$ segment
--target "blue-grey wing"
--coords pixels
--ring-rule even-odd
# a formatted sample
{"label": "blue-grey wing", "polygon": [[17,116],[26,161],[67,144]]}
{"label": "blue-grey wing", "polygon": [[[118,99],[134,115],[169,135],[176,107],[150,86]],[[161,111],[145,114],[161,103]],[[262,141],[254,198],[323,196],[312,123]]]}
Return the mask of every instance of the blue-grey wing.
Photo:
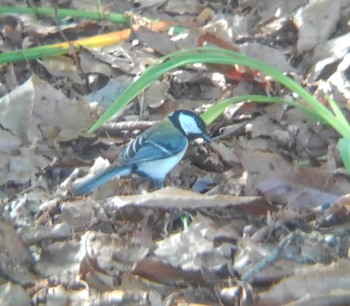
{"label": "blue-grey wing", "polygon": [[147,130],[136,138],[126,147],[121,156],[121,163],[124,164],[137,163],[141,162],[167,158],[178,153],[188,146],[188,141],[174,125],[169,121],[167,120]]}

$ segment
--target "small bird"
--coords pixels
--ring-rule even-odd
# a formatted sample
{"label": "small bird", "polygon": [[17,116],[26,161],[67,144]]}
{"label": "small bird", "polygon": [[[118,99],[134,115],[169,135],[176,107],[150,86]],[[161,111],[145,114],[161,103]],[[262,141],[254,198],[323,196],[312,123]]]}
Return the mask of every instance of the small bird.
{"label": "small bird", "polygon": [[120,161],[120,165],[111,167],[105,170],[73,188],[73,194],[80,195],[88,193],[115,178],[126,176],[134,173],[148,178],[152,180],[158,189],[163,188],[165,178],[169,171],[175,167],[182,159],[188,147],[189,141],[198,138],[202,138],[210,143],[211,139],[206,130],[206,125],[202,119],[194,112],[186,110],[177,110],[171,114],[164,120],[148,129],[142,133],[129,143],[121,155]]}

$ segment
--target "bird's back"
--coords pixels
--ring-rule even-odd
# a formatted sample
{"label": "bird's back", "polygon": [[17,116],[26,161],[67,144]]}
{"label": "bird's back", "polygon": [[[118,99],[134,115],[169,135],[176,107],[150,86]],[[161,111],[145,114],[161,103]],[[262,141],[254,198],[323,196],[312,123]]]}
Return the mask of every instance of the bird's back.
{"label": "bird's back", "polygon": [[188,144],[188,140],[184,136],[170,121],[166,119],[155,126],[150,128],[130,142],[121,155],[121,164],[130,164],[167,158],[180,152],[187,148]]}

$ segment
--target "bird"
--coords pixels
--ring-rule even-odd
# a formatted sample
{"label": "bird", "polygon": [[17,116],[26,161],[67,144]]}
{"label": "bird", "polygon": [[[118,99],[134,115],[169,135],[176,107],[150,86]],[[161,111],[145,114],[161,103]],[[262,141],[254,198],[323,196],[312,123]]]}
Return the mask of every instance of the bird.
{"label": "bird", "polygon": [[72,191],[74,195],[83,195],[91,192],[112,179],[135,174],[151,179],[157,189],[164,188],[164,183],[166,176],[182,159],[188,147],[190,141],[197,138],[201,138],[210,143],[211,139],[207,132],[206,125],[202,118],[193,111],[185,110],[177,110],[166,118],[142,133],[129,143],[121,154],[120,158],[120,162],[118,166],[112,166],[101,172],[89,179],[73,187]]}

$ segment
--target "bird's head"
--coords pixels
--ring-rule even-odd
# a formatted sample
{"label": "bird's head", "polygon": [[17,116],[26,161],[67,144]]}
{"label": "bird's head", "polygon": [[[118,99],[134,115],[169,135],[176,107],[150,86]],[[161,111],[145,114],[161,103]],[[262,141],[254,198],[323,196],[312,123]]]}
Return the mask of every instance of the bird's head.
{"label": "bird's head", "polygon": [[198,138],[202,138],[209,142],[211,141],[210,137],[207,132],[205,123],[202,118],[195,113],[191,111],[185,110],[178,110],[169,115],[169,119],[181,132],[185,136],[190,140]]}

